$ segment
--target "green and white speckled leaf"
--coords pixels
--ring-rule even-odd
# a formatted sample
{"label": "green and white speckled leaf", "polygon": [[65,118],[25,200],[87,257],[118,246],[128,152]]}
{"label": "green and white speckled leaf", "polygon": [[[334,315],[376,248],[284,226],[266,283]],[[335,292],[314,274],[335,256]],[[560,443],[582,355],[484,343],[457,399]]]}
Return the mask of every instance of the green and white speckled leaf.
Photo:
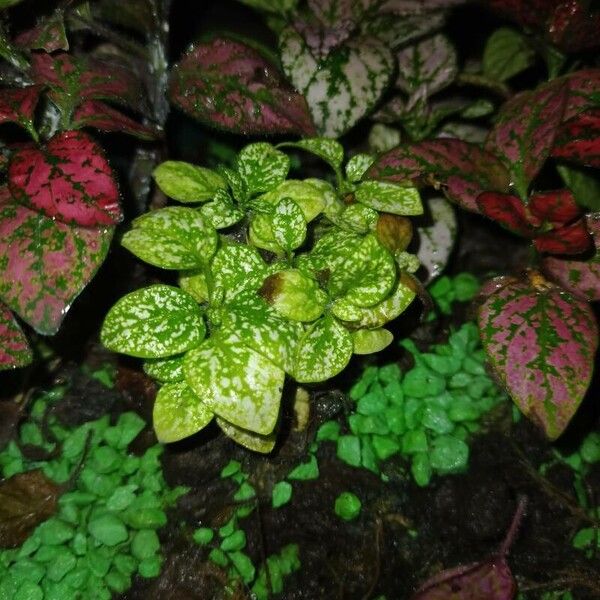
{"label": "green and white speckled leaf", "polygon": [[101,341],[107,349],[141,358],[160,358],[173,356],[194,348],[204,339],[205,327],[201,311],[197,303],[189,294],[175,287],[159,284],[132,292],[119,300],[109,311],[102,326]]}
{"label": "green and white speckled leaf", "polygon": [[351,157],[346,166],[345,171],[347,179],[352,182],[358,182],[373,163],[375,161],[375,157],[369,154],[360,153]]}
{"label": "green and white speckled leaf", "polygon": [[162,443],[169,443],[178,441],[196,433],[205,427],[212,421],[214,414],[210,409],[190,388],[184,380],[176,383],[168,383],[162,386],[157,395],[153,410],[153,425],[158,441]]}
{"label": "green and white speckled leaf", "polygon": [[343,147],[340,143],[333,139],[321,137],[315,138],[306,138],[294,143],[289,143],[279,144],[282,146],[300,148],[317,156],[326,162],[336,171],[340,171],[344,156],[344,151]]}
{"label": "green and white speckled leaf", "polygon": [[264,435],[271,434],[277,422],[285,374],[283,370],[276,366],[261,354],[245,346],[239,337],[234,334],[212,336],[198,347],[187,353],[184,368],[187,382],[195,393],[219,416],[241,428]]}
{"label": "green and white speckled leaf", "polygon": [[352,332],[352,338],[354,346],[354,354],[366,355],[379,352],[391,344],[394,338],[391,332],[383,328],[377,329],[360,329]]}
{"label": "green and white speckled leaf", "polygon": [[283,317],[254,291],[247,291],[240,294],[221,311],[221,326],[222,330],[238,337],[244,345],[263,355],[273,363],[286,371],[290,370],[297,343],[302,332],[302,326]]}
{"label": "green and white speckled leaf", "polygon": [[231,244],[220,247],[214,258],[211,267],[215,292],[219,294],[223,293],[223,301],[228,302],[245,290],[258,290],[267,274],[267,266],[256,249],[249,246],[237,244]]}
{"label": "green and white speckled leaf", "polygon": [[244,147],[238,156],[237,163],[238,172],[246,184],[247,193],[251,196],[270,191],[286,179],[290,166],[290,158],[269,143],[259,142]]}
{"label": "green and white speckled leaf", "polygon": [[257,205],[268,204],[275,206],[284,198],[290,198],[301,207],[306,221],[310,222],[320,214],[324,208],[326,203],[326,197],[328,193],[334,193],[333,189],[327,182],[323,182],[319,180],[305,180],[303,181],[290,179],[283,182],[274,189],[269,192],[258,197],[256,201]]}
{"label": "green and white speckled leaf", "polygon": [[421,41],[414,45],[402,49],[397,55],[399,73],[396,82],[396,86],[409,95],[419,93],[426,97],[431,96],[451,84],[454,80],[458,71],[456,51],[449,40],[443,34],[438,34]]}
{"label": "green and white speckled leaf", "polygon": [[276,242],[273,231],[272,216],[269,214],[255,214],[252,218],[249,229],[249,240],[251,245],[261,249],[267,250],[275,254],[280,255],[284,252],[282,247]]}
{"label": "green and white speckled leaf", "polygon": [[356,37],[334,50],[326,57],[318,61],[314,58],[308,45],[293,27],[287,27],[282,31],[279,41],[282,64],[287,76],[298,90],[302,92],[307,101],[314,121],[321,135],[329,137],[338,137],[347,131],[374,106],[387,86],[395,65],[393,55],[387,46],[373,37]]}
{"label": "green and white speckled leaf", "polygon": [[166,195],[181,202],[203,202],[213,198],[217,190],[225,189],[228,183],[215,171],[180,161],[165,161],[154,170],[153,175],[158,186]]}
{"label": "green and white speckled leaf", "polygon": [[222,189],[216,191],[213,201],[205,203],[200,209],[200,212],[215,229],[221,229],[229,227],[239,222],[244,216],[244,212],[234,204],[232,197],[228,191]]}
{"label": "green and white speckled leaf", "polygon": [[354,305],[345,298],[338,299],[332,306],[332,313],[340,319],[365,328],[376,328],[384,325],[399,316],[412,302],[416,296],[415,287],[410,276],[403,273],[398,280],[387,298],[373,307],[365,308]]}
{"label": "green and white speckled leaf", "polygon": [[353,350],[352,338],[348,330],[332,317],[328,315],[320,319],[310,326],[301,339],[297,348],[296,357],[293,373],[294,378],[300,383],[320,382],[330,379],[343,370],[350,360]]}
{"label": "green and white speckled leaf", "polygon": [[397,146],[401,143],[401,134],[400,129],[383,123],[375,123],[371,128],[368,138],[368,145],[370,152],[377,154],[386,152]]}
{"label": "green and white speckled leaf", "polygon": [[215,230],[199,211],[185,207],[169,207],[149,212],[132,221],[133,229],[123,235],[122,245],[139,258],[152,265],[167,269],[193,269],[201,266],[213,256],[217,248],[218,238]]}
{"label": "green and white speckled leaf", "polygon": [[271,274],[264,282],[259,294],[282,316],[293,321],[308,322],[313,321],[322,315],[328,301],[328,297],[320,288],[316,280],[297,269],[290,269]]}
{"label": "green and white speckled leaf", "polygon": [[344,209],[342,213],[332,220],[336,225],[345,230],[358,233],[366,233],[374,229],[376,226],[379,215],[375,210],[361,204],[351,204]]}
{"label": "green and white speckled leaf", "polygon": [[247,200],[248,192],[245,180],[237,171],[219,164],[218,170],[225,180],[230,188],[234,198],[239,202],[243,202]]}
{"label": "green and white speckled leaf", "polygon": [[253,451],[265,454],[271,452],[275,445],[276,441],[276,436],[275,432],[265,436],[237,427],[223,418],[217,417],[216,421],[222,432],[237,443]]}
{"label": "green and white speckled leaf", "polygon": [[143,368],[145,373],[162,383],[176,383],[184,380],[183,364],[184,360],[184,355],[174,356],[175,357],[151,359],[144,361]]}
{"label": "green and white speckled leaf", "polygon": [[209,292],[208,285],[205,273],[201,270],[181,271],[178,282],[180,287],[194,298],[199,303],[209,302]]}
{"label": "green and white speckled leaf", "polygon": [[419,192],[416,188],[403,186],[387,182],[373,181],[366,181],[359,184],[355,192],[355,197],[357,201],[376,210],[401,215],[418,215],[423,214],[423,208]]}
{"label": "green and white speckled leaf", "polygon": [[275,240],[285,251],[290,252],[298,247],[304,242],[307,232],[307,224],[302,210],[298,204],[290,198],[284,198],[275,206],[271,219],[273,235]]}

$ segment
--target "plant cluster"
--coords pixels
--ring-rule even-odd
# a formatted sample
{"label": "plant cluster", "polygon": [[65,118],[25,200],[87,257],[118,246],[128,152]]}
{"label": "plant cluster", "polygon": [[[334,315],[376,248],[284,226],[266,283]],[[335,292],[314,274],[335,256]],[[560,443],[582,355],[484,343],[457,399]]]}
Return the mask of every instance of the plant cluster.
{"label": "plant cluster", "polygon": [[[165,509],[184,492],[183,488],[168,489],[164,480],[159,459],[163,449],[158,445],[151,447],[141,457],[130,454],[127,447],[147,424],[136,413],[123,413],[113,426],[107,416],[74,428],[63,427],[54,417],[47,414],[49,404],[60,398],[61,390],[53,390],[34,402],[31,419],[21,425],[19,439],[11,442],[0,453],[0,464],[4,480],[0,486],[0,532],[3,548],[0,552],[0,597],[12,600],[83,598],[110,599],[114,593],[123,593],[130,587],[133,576],[157,577],[161,566],[160,543],[156,531],[166,523]],[[27,458],[33,451],[47,455],[42,459]]]}

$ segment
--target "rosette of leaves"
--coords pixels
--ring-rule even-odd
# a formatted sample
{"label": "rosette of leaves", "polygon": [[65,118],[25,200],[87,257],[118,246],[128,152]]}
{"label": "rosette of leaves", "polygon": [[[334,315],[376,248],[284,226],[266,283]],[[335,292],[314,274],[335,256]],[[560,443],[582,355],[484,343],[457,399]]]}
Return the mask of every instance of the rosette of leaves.
{"label": "rosette of leaves", "polygon": [[[121,299],[108,313],[102,329],[102,342],[110,349],[145,359],[144,369],[162,384],[154,408],[154,426],[160,440],[170,442],[192,435],[214,419],[224,432],[242,445],[260,452],[269,452],[274,445],[283,385],[286,375],[301,383],[324,382],[343,370],[353,353],[377,352],[392,342],[392,335],[383,325],[400,315],[413,299],[418,285],[410,273],[418,267],[418,260],[405,252],[411,233],[408,217],[423,211],[415,188],[359,181],[373,157],[358,155],[343,165],[343,149],[334,139],[314,138],[275,147],[267,143],[254,143],[242,149],[233,168],[208,169],[176,161],[165,162],[154,171],[157,183],[166,194],[183,205],[156,210],[137,218],[121,242],[135,255],[154,266],[179,272],[179,287],[158,284],[134,292]],[[308,151],[325,160],[335,172],[338,187],[319,179],[287,179],[291,159],[280,148]]]}
{"label": "rosette of leaves", "polygon": [[[554,439],[563,432],[582,400],[590,383],[598,341],[596,320],[588,302],[599,298],[600,284],[598,262],[598,177],[587,167],[597,167],[598,128],[594,126],[600,89],[600,70],[588,70],[573,73],[514,96],[501,109],[483,147],[457,139],[440,139],[399,146],[380,157],[367,172],[367,178],[400,184],[433,185],[444,190],[447,197],[467,210],[487,216],[512,232],[532,240],[533,268],[541,267],[548,280],[536,272],[522,280],[492,281],[487,288],[479,314],[479,324],[485,348],[492,366],[517,405],[542,428],[549,438]],[[538,176],[541,170],[553,166],[566,185],[564,189],[539,190]]]}

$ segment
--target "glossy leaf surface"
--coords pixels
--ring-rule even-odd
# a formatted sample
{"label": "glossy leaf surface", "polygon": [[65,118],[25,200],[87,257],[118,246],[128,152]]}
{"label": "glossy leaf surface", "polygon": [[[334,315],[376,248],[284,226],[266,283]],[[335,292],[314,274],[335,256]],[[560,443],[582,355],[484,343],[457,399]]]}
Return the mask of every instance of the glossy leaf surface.
{"label": "glossy leaf surface", "polygon": [[0,371],[24,366],[30,363],[32,359],[32,353],[27,339],[9,309],[0,303]]}
{"label": "glossy leaf surface", "polygon": [[586,166],[600,168],[600,109],[594,109],[580,114],[563,124],[559,131],[552,150],[552,157],[560,158]]}

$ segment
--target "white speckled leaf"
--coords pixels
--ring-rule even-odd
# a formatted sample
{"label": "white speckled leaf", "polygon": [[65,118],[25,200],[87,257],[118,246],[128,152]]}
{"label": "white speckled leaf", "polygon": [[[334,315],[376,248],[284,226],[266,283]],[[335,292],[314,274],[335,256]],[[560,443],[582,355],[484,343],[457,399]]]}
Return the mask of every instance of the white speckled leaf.
{"label": "white speckled leaf", "polygon": [[201,207],[200,212],[215,229],[221,229],[229,227],[240,221],[244,216],[244,212],[234,204],[233,200],[230,194],[227,190],[217,190],[213,201],[208,202]]}
{"label": "white speckled leaf", "polygon": [[274,208],[273,214],[271,218],[273,235],[276,242],[285,250],[289,252],[299,247],[304,241],[307,231],[307,224],[302,210],[298,204],[290,198],[283,198]]}
{"label": "white speckled leaf", "polygon": [[423,208],[419,192],[415,187],[407,187],[388,182],[374,181],[364,181],[359,184],[355,192],[355,197],[357,201],[376,210],[401,215],[419,215],[423,213]]}
{"label": "white speckled leaf", "polygon": [[360,19],[368,8],[375,3],[374,0],[308,0],[308,5],[312,13],[325,25],[333,27],[344,21],[350,20],[356,22]]}
{"label": "white speckled leaf", "polygon": [[168,443],[179,441],[196,433],[208,425],[215,415],[208,406],[190,388],[184,380],[176,383],[168,383],[162,386],[157,395],[153,410],[153,424],[156,435],[159,442]]}
{"label": "white speckled leaf", "polygon": [[268,143],[260,142],[246,146],[241,150],[237,160],[238,171],[246,185],[247,193],[251,196],[271,190],[285,180],[290,167],[290,160],[288,156]]}
{"label": "white speckled leaf", "polygon": [[213,336],[196,348],[187,353],[184,368],[187,382],[197,395],[204,400],[215,413],[238,427],[264,435],[271,434],[277,422],[285,374],[283,370],[276,366],[261,354],[245,346],[236,334],[226,334],[222,336]]}
{"label": "white speckled leaf", "polygon": [[132,292],[119,300],[109,311],[102,326],[101,341],[107,349],[141,358],[161,358],[176,355],[195,347],[203,340],[205,333],[205,326],[200,308],[193,298],[185,292],[172,286],[158,284]]}
{"label": "white speckled leaf", "polygon": [[453,82],[458,72],[456,53],[453,46],[444,35],[440,34],[422,40],[416,44],[400,50],[397,55],[398,65],[398,76],[395,85],[408,94],[412,95],[418,92],[422,93],[425,97],[430,96],[441,90]]}
{"label": "white speckled leaf", "polygon": [[297,349],[293,375],[296,380],[300,383],[319,382],[324,381],[333,377],[343,370],[348,363],[353,351],[353,345],[352,338],[348,330],[332,317],[328,315],[320,319],[310,326],[301,339]]}
{"label": "white speckled leaf", "polygon": [[178,282],[180,287],[189,294],[199,303],[203,303],[209,301],[209,291],[205,273],[200,270],[181,271]]}
{"label": "white speckled leaf", "polygon": [[439,276],[445,267],[453,248],[457,232],[457,223],[454,208],[445,198],[439,197],[427,199],[427,204],[431,213],[432,225],[424,227],[418,227],[419,248],[417,254],[420,262],[427,270],[428,275],[425,284]]}
{"label": "white speckled leaf", "polygon": [[246,181],[237,171],[219,164],[218,170],[219,172],[227,182],[233,196],[238,202],[242,202],[247,199],[248,193]]}
{"label": "white speckled leaf", "polygon": [[375,228],[379,215],[376,211],[359,203],[347,206],[339,216],[334,221],[338,226],[345,230],[360,233],[367,233]]}
{"label": "white speckled leaf", "polygon": [[183,380],[184,376],[183,367],[184,355],[173,356],[175,357],[151,359],[144,361],[143,368],[145,373],[162,383],[175,383]]}
{"label": "white speckled leaf", "polygon": [[[333,191],[327,182],[321,182],[318,180],[307,180],[303,181],[290,179],[283,182],[274,189],[269,192],[258,197],[256,201],[259,205],[264,203],[275,206],[284,198],[290,198],[296,202],[303,210],[305,220],[309,222],[318,216],[325,207],[327,193]],[[326,184],[323,188],[318,183]]]}
{"label": "white speckled leaf", "polygon": [[271,452],[276,442],[276,436],[275,432],[265,436],[238,427],[218,416],[215,420],[223,432],[237,443],[253,451],[265,454]]}
{"label": "white speckled leaf", "polygon": [[306,42],[291,26],[282,31],[279,42],[282,64],[287,75],[297,89],[301,91],[307,100],[313,119],[321,135],[329,137],[338,137],[348,130],[375,105],[386,87],[394,68],[394,59],[388,47],[373,37],[357,37],[332,51],[327,57],[318,61],[314,58]]}
{"label": "white speckled leaf", "polygon": [[197,210],[185,207],[169,207],[146,213],[132,222],[133,228],[122,237],[122,245],[139,258],[152,265],[167,269],[192,269],[200,266],[210,259],[216,250],[218,241],[216,231]]}
{"label": "white speckled leaf", "polygon": [[226,183],[222,176],[212,170],[180,161],[165,161],[154,170],[153,175],[159,188],[168,196],[181,202],[203,202],[214,197],[217,190],[226,188]]}
{"label": "white speckled leaf", "polygon": [[368,138],[368,145],[371,152],[378,154],[386,152],[399,145],[401,141],[401,133],[399,129],[382,123],[375,123],[371,128]]}
{"label": "white speckled leaf", "polygon": [[277,243],[273,231],[272,214],[255,214],[252,218],[249,229],[249,240],[252,246],[272,252],[278,255],[283,254],[283,248]]}
{"label": "white speckled leaf", "polygon": [[306,138],[294,143],[287,143],[279,145],[300,148],[317,156],[326,162],[336,171],[340,169],[344,156],[344,151],[343,147],[340,143],[333,139],[321,137],[315,138]]}
{"label": "white speckled leaf", "polygon": [[350,182],[358,182],[373,163],[375,161],[375,157],[369,154],[360,153],[353,156],[348,162],[345,169],[346,176]]}
{"label": "white speckled leaf", "polygon": [[245,290],[257,290],[267,274],[267,266],[256,249],[246,245],[230,244],[220,248],[214,257],[211,267],[215,291],[222,290],[224,302],[228,302]]}
{"label": "white speckled leaf", "polygon": [[362,355],[370,354],[379,352],[391,344],[393,340],[393,335],[389,330],[382,328],[377,329],[360,329],[352,332],[352,338],[354,346],[354,353]]}
{"label": "white speckled leaf", "polygon": [[277,366],[287,371],[290,369],[298,340],[303,330],[300,325],[283,317],[267,304],[267,302],[254,291],[247,291],[240,294],[231,302],[225,306],[222,312],[222,330],[236,335],[248,347],[262,354]]}
{"label": "white speckled leaf", "polygon": [[420,14],[406,15],[401,18],[389,13],[378,15],[370,19],[364,24],[363,31],[368,34],[375,36],[390,47],[395,48],[410,42],[442,28],[445,23],[445,11],[431,11]]}

